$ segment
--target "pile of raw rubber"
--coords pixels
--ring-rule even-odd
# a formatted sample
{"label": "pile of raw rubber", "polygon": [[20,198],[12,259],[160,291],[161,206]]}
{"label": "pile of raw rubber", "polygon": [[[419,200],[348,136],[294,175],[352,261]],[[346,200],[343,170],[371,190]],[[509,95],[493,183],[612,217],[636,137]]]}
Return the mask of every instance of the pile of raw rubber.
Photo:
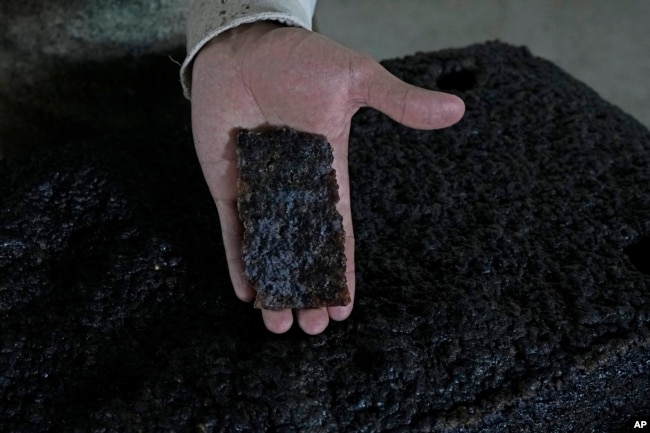
{"label": "pile of raw rubber", "polygon": [[416,55],[383,63],[392,72],[415,85],[457,93],[465,100],[467,112],[460,124],[442,131],[410,131],[371,109],[362,110],[354,119],[350,140],[350,177],[356,244],[357,294],[352,317],[311,338],[295,329],[280,337],[265,331],[258,311],[236,299],[229,282],[216,212],[192,150],[187,104],[168,107],[177,119],[157,130],[76,142],[0,164],[0,416],[4,430],[16,432],[56,431],[341,432],[618,431],[650,402],[650,190],[650,131],[550,63],[533,56],[525,49],[492,42],[463,49]]}

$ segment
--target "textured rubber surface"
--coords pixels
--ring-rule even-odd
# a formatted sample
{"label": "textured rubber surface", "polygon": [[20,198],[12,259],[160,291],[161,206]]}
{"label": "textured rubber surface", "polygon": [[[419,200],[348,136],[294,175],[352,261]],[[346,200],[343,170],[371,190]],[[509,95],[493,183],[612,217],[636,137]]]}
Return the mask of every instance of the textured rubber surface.
{"label": "textured rubber surface", "polygon": [[466,117],[455,127],[438,131],[412,131],[369,109],[354,117],[349,154],[353,217],[356,239],[357,290],[354,311],[347,321],[331,324],[324,334],[310,338],[296,329],[278,337],[265,331],[258,311],[236,299],[229,281],[214,204],[203,182],[191,143],[187,104],[168,108],[182,116],[159,131],[78,143],[0,165],[0,417],[3,430],[15,432],[103,431],[448,432],[621,432],[632,415],[647,410],[650,399],[650,276],[648,272],[650,225],[650,131],[550,63],[531,56],[527,50],[495,43],[384,62],[387,68],[411,83],[456,93],[466,101]]}
{"label": "textured rubber surface", "polygon": [[343,229],[342,218],[335,207],[339,199],[335,172],[332,167],[333,157],[331,146],[325,137],[296,131],[288,128],[279,128],[264,132],[243,131],[238,134],[237,149],[239,176],[237,205],[244,229],[242,245],[245,276],[257,292],[255,307],[268,309],[310,308],[347,305],[350,301],[345,275],[346,263],[344,252],[345,233]]}

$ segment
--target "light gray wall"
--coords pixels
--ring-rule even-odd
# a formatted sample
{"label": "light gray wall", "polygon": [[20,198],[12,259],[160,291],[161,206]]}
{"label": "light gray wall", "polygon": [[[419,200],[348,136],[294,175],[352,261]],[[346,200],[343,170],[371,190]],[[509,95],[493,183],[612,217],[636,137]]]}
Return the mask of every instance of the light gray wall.
{"label": "light gray wall", "polygon": [[463,46],[495,39],[514,44],[528,46],[534,54],[547,58],[596,90],[607,100],[618,105],[650,128],[650,1],[641,0],[320,0],[316,12],[317,23],[322,33],[346,45],[366,52],[378,59],[398,57],[416,52]]}

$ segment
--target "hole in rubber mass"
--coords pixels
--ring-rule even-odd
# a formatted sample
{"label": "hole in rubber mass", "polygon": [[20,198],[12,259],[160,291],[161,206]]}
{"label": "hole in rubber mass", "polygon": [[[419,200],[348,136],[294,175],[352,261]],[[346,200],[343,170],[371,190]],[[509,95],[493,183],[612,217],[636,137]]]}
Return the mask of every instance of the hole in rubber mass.
{"label": "hole in rubber mass", "polygon": [[454,90],[461,91],[468,90],[474,87],[476,83],[476,72],[469,69],[461,69],[442,74],[436,81],[437,87],[441,90],[445,91]]}
{"label": "hole in rubber mass", "polygon": [[646,275],[650,275],[650,237],[644,237],[638,242],[628,247],[624,250],[634,267],[639,271]]}

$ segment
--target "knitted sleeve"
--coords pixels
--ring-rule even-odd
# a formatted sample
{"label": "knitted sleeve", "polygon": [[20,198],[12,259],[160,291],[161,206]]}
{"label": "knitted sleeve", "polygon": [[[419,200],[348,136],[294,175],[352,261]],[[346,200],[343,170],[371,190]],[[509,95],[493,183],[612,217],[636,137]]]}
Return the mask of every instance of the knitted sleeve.
{"label": "knitted sleeve", "polygon": [[187,55],[181,67],[180,75],[184,93],[187,98],[191,98],[191,73],[193,61],[201,48],[213,38],[225,31],[243,24],[264,20],[271,20],[281,22],[287,25],[302,27],[311,30],[314,11],[317,0],[191,0],[187,24]]}

